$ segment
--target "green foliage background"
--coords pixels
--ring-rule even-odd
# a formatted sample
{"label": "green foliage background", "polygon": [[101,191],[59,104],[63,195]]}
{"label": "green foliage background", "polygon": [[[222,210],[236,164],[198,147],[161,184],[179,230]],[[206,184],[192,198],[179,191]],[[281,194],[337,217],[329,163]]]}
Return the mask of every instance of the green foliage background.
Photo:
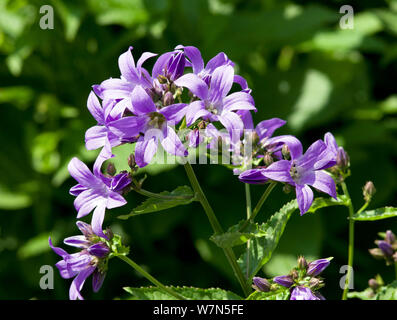
{"label": "green foliage background", "polygon": [[[95,123],[85,106],[91,85],[119,75],[117,58],[130,45],[134,46],[134,56],[138,57],[144,51],[163,53],[180,44],[198,46],[206,61],[222,50],[237,64],[238,72],[247,78],[257,105],[256,122],[272,117],[281,117],[289,122],[279,133],[296,134],[306,147],[330,130],[350,154],[353,174],[347,181],[357,208],[362,204],[361,188],[367,180],[373,180],[378,191],[371,207],[396,205],[397,175],[396,167],[397,143],[397,0],[349,0],[355,11],[354,30],[339,29],[340,8],[347,1],[221,0],[45,0],[0,0],[0,299],[67,299],[70,281],[63,280],[55,269],[55,290],[39,289],[40,267],[45,264],[54,265],[58,258],[48,247],[49,234],[59,246],[64,237],[77,234],[73,197],[68,194],[69,188],[76,183],[69,177],[66,166],[71,157],[76,156],[91,164],[98,152],[87,152],[84,147],[84,131]],[[145,198],[130,193],[128,206],[109,212],[105,222],[131,246],[132,258],[165,283],[182,286],[219,287],[242,294],[219,248],[208,240],[212,233],[204,213],[198,203],[161,212],[134,217],[126,221],[118,220],[116,216],[128,213]],[[294,213],[278,248],[262,274],[269,277],[286,273],[294,265],[297,254],[305,254],[310,259],[332,256],[336,257],[324,274],[327,285],[321,292],[329,299],[341,298],[339,267],[347,262],[347,208],[333,207],[301,217]],[[200,180],[225,229],[245,217],[244,186],[223,166],[195,166]],[[378,222],[360,222],[356,223],[355,290],[367,288],[367,280],[380,272],[388,283],[393,279],[393,271],[369,256],[367,249],[372,247],[378,232],[390,228],[397,232],[395,218]],[[120,261],[112,260],[104,286],[98,294],[92,294],[88,282],[82,296],[93,299],[123,298],[123,286],[136,287],[148,284]],[[156,166],[145,183],[145,188],[155,193],[189,183],[182,167],[171,170]],[[294,196],[282,194],[279,186],[258,217],[263,221]],[[52,4],[55,14],[54,30],[40,30],[40,5]],[[263,191],[263,187],[256,186],[252,189],[254,201]]]}

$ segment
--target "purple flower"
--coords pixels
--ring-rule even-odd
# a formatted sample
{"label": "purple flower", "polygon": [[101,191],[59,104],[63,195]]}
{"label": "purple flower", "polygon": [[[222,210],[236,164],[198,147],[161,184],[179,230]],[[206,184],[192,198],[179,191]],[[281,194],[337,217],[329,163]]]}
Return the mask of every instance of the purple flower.
{"label": "purple flower", "polygon": [[379,241],[378,244],[378,246],[382,251],[385,257],[391,257],[392,256],[394,252],[393,248],[388,242],[384,241]]}
{"label": "purple flower", "polygon": [[130,184],[130,180],[127,173],[121,173],[113,177],[104,176],[101,172],[102,163],[113,156],[111,153],[110,146],[107,144],[102,150],[95,163],[93,173],[89,169],[84,163],[77,158],[73,158],[69,163],[68,168],[70,175],[79,183],[70,189],[70,194],[77,196],[73,204],[78,212],[77,219],[87,215],[94,209],[91,223],[94,233],[102,237],[106,238],[102,230],[102,225],[104,218],[106,208],[110,209],[122,206],[127,203],[121,194],[124,188]]}
{"label": "purple flower", "polygon": [[230,133],[235,130],[242,133],[244,126],[243,122],[240,116],[233,111],[240,110],[256,110],[253,99],[250,94],[243,92],[236,92],[228,95],[233,83],[234,77],[234,71],[233,67],[229,65],[217,67],[212,74],[209,85],[197,75],[191,73],[186,74],[175,81],[176,86],[186,87],[196,96],[200,99],[190,103],[186,110],[186,124],[189,126],[198,119],[202,118],[213,122],[220,121],[223,125]]}
{"label": "purple flower", "polygon": [[308,264],[307,271],[307,275],[314,277],[318,275],[324,271],[324,269],[328,267],[330,263],[330,258],[326,259],[320,259],[313,261]]}
{"label": "purple flower", "polygon": [[350,160],[348,155],[344,149],[343,147],[338,146],[334,137],[330,132],[327,132],[324,137],[324,141],[327,146],[332,154],[334,155],[334,159],[336,162],[336,164],[339,168],[344,169],[348,167],[349,165]]}
{"label": "purple flower", "polygon": [[289,288],[294,284],[294,281],[290,275],[285,275],[283,276],[278,276],[273,279],[273,281],[282,286]]}
{"label": "purple flower", "polygon": [[62,278],[67,279],[74,278],[69,291],[69,297],[72,301],[77,299],[84,300],[80,292],[87,278],[92,274],[93,276],[92,280],[93,290],[95,292],[99,291],[106,274],[106,263],[103,263],[107,258],[110,251],[109,247],[95,235],[91,226],[83,222],[79,221],[76,223],[83,235],[81,236],[75,236],[64,239],[65,244],[82,249],[79,253],[69,254],[64,250],[53,245],[50,237],[49,240],[49,244],[55,253],[62,257],[62,260],[55,264],[59,270]]}
{"label": "purple flower", "polygon": [[[213,72],[219,67],[224,66],[230,66],[234,67],[234,63],[228,58],[226,54],[222,52],[218,54],[210,60],[204,68],[204,62],[201,55],[200,51],[196,47],[192,46],[186,46],[178,45],[175,49],[183,49],[185,54],[188,59],[186,66],[192,67],[193,73],[201,79],[209,86]],[[246,80],[240,76],[235,75],[233,81],[239,84],[246,92],[250,93]]]}
{"label": "purple flower", "polygon": [[301,286],[296,286],[292,291],[291,295],[290,300],[323,300],[312,292],[310,288],[305,287]]}
{"label": "purple flower", "polygon": [[307,212],[313,201],[313,193],[309,185],[336,198],[336,190],[335,183],[331,176],[322,170],[333,166],[336,162],[333,154],[322,140],[315,141],[308,149],[305,154],[302,154],[302,146],[300,142],[295,139],[294,143],[286,142],[290,150],[291,160],[281,160],[273,163],[266,168],[261,170],[263,176],[269,179],[282,182],[287,183],[295,187],[297,200],[301,215]]}
{"label": "purple flower", "polygon": [[[104,146],[107,142],[113,147],[127,141],[123,141],[118,137],[110,131],[108,125],[114,121],[120,119],[122,115],[114,107],[117,101],[113,100],[103,100],[103,107],[93,92],[91,92],[88,97],[87,106],[90,112],[97,122],[97,125],[90,128],[86,131],[85,138],[86,147],[88,150],[92,150],[100,148]],[[127,142],[134,142],[132,140]]]}
{"label": "purple flower", "polygon": [[129,47],[129,49],[119,57],[118,62],[121,74],[121,78],[111,78],[102,82],[100,85],[93,86],[94,91],[101,99],[108,100],[118,100],[115,108],[121,115],[126,108],[132,110],[131,97],[134,88],[138,85],[148,89],[153,87],[153,80],[147,70],[142,67],[143,63],[148,59],[157,55],[149,52],[144,52],[135,65],[135,62],[131,52],[132,47]]}
{"label": "purple flower", "polygon": [[184,110],[186,105],[181,103],[172,105],[158,109],[155,104],[145,90],[140,86],[135,86],[131,99],[133,106],[133,111],[136,116],[125,117],[113,122],[109,125],[112,132],[121,139],[131,139],[141,134],[137,141],[135,151],[135,159],[138,166],[143,167],[150,163],[157,150],[159,141],[168,153],[183,157],[188,155],[187,151],[171,126],[180,122],[184,115]]}
{"label": "purple flower", "polygon": [[268,280],[260,277],[254,277],[253,280],[253,288],[257,290],[262,292],[266,292],[270,291],[270,284]]}

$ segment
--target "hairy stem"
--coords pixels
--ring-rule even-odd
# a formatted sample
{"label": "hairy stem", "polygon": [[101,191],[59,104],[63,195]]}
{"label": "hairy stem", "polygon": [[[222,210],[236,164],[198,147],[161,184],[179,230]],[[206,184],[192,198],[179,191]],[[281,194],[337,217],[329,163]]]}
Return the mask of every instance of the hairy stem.
{"label": "hairy stem", "polygon": [[277,183],[276,182],[272,182],[267,188],[264,192],[253,211],[249,219],[247,216],[247,221],[242,225],[239,231],[241,232],[242,231],[248,226],[250,222],[254,221],[255,218],[260,211],[264,203],[270,194],[272,190],[273,190]]}
{"label": "hairy stem", "polygon": [[[223,230],[216,216],[205,195],[198,181],[191,164],[187,162],[184,166],[188,177],[193,189],[205,212],[207,216],[213,230],[215,234],[222,234]],[[243,290],[245,295],[249,295],[250,291],[241,269],[237,264],[237,260],[233,251],[231,248],[224,248],[223,250],[226,257],[233,270],[235,275],[239,282]]]}
{"label": "hairy stem", "polygon": [[346,185],[344,181],[341,184],[343,191],[345,195],[349,200],[348,211],[349,209],[349,235],[348,256],[348,266],[349,266],[346,278],[345,286],[342,297],[342,301],[347,299],[347,294],[349,289],[351,277],[351,271],[353,267],[354,249],[354,219],[353,221],[354,210],[350,196]]}
{"label": "hairy stem", "polygon": [[[246,206],[247,216],[247,221],[251,219],[252,212],[251,203],[250,185],[245,183]],[[246,276],[248,280],[249,277],[249,273],[250,257],[249,253],[250,249],[250,240],[248,240],[247,243],[247,259],[246,263],[247,267],[247,271]]]}
{"label": "hairy stem", "polygon": [[170,288],[164,285],[159,281],[152,276],[141,267],[129,258],[126,256],[122,255],[118,255],[117,257],[125,262],[133,268],[143,276],[159,288],[167,293],[171,295],[179,300],[187,300],[187,299],[178,293],[174,291]]}

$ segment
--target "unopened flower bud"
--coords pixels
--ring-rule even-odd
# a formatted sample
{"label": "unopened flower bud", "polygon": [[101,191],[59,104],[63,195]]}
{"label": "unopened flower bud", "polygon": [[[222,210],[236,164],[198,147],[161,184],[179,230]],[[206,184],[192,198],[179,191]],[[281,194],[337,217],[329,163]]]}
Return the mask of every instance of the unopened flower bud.
{"label": "unopened flower bud", "polygon": [[393,257],[392,257],[395,263],[397,263],[397,253],[396,251],[393,255]]}
{"label": "unopened flower bud", "polygon": [[296,269],[295,269],[291,271],[291,275],[292,279],[296,280],[297,279],[299,278],[299,275]]}
{"label": "unopened flower bud", "polygon": [[268,280],[263,278],[258,277],[254,277],[253,280],[253,288],[258,291],[265,292],[271,291],[270,290],[270,288],[271,286]]}
{"label": "unopened flower bud", "polygon": [[288,288],[292,286],[294,284],[294,280],[292,276],[288,275],[284,275],[286,276],[278,276],[273,279],[274,282],[280,285]]}
{"label": "unopened flower bud", "polygon": [[391,257],[393,255],[394,251],[391,245],[385,241],[379,241],[378,243],[378,247],[382,250],[383,254],[387,257]]}
{"label": "unopened flower bud", "polygon": [[311,289],[315,290],[321,288],[323,285],[323,281],[317,278],[311,278],[309,282],[309,285]]}
{"label": "unopened flower bud", "polygon": [[298,259],[298,268],[302,270],[303,270],[307,269],[308,265],[306,259],[302,256],[301,255]]}
{"label": "unopened flower bud", "polygon": [[350,159],[343,147],[338,147],[336,160],[337,162],[337,166],[343,170],[344,170],[348,168],[350,164]]}
{"label": "unopened flower bud", "polygon": [[391,230],[387,230],[386,232],[385,241],[392,245],[394,243],[396,239],[394,234]]}
{"label": "unopened flower bud", "polygon": [[174,103],[174,99],[173,94],[170,91],[166,92],[163,96],[162,101],[164,106],[168,106]]}
{"label": "unopened flower bud", "polygon": [[363,188],[363,192],[364,200],[367,202],[369,202],[374,194],[376,193],[376,190],[374,185],[372,181],[368,181],[364,186]]}
{"label": "unopened flower bud", "polygon": [[377,279],[370,279],[368,282],[369,287],[375,291],[379,288],[379,283],[375,280]]}
{"label": "unopened flower bud", "polygon": [[383,251],[379,248],[372,248],[374,249],[369,249],[369,253],[376,259],[383,259],[384,257]]}
{"label": "unopened flower bud", "polygon": [[284,184],[283,188],[282,189],[284,193],[288,194],[292,191],[293,187],[292,186],[288,184]]}
{"label": "unopened flower bud", "polygon": [[200,121],[197,125],[198,129],[202,130],[206,128],[206,122],[204,121]]}
{"label": "unopened flower bud", "polygon": [[134,154],[130,154],[128,158],[128,166],[132,169],[134,169],[136,165],[135,158]]}
{"label": "unopened flower bud", "polygon": [[271,155],[268,153],[267,152],[264,156],[264,162],[266,166],[268,166],[273,163],[273,159]]}
{"label": "unopened flower bud", "polygon": [[324,271],[324,269],[328,267],[332,258],[329,258],[325,259],[320,259],[313,261],[308,264],[307,273],[307,275],[313,276],[314,277],[318,275],[322,272]]}
{"label": "unopened flower bud", "polygon": [[290,152],[288,145],[284,144],[281,151],[282,151],[282,154],[285,160],[290,160],[291,157]]}
{"label": "unopened flower bud", "polygon": [[113,163],[111,162],[110,162],[107,167],[106,170],[106,171],[109,175],[114,176],[116,173],[116,169]]}

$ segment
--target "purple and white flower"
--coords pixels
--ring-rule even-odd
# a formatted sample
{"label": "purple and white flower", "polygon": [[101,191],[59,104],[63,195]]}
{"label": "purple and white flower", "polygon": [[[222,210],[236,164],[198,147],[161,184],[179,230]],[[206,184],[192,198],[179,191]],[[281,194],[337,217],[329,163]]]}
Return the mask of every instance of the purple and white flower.
{"label": "purple and white flower", "polygon": [[87,215],[94,209],[91,223],[94,233],[102,237],[106,238],[102,230],[102,225],[104,218],[106,208],[110,209],[122,206],[127,203],[122,195],[123,189],[131,183],[127,173],[121,173],[113,177],[104,176],[101,172],[101,167],[104,161],[113,156],[109,145],[105,145],[95,162],[93,174],[89,169],[82,161],[75,157],[69,163],[68,168],[70,175],[79,183],[70,189],[70,194],[77,197],[74,201],[74,206],[78,212],[77,217],[78,219]]}
{"label": "purple and white flower", "polygon": [[83,235],[70,237],[65,239],[64,243],[71,246],[82,249],[79,253],[70,254],[61,248],[53,246],[51,239],[49,237],[49,244],[55,253],[62,257],[62,260],[55,264],[59,270],[62,278],[67,279],[74,278],[70,287],[69,293],[69,297],[72,301],[78,299],[83,300],[81,293],[82,288],[87,278],[92,274],[92,284],[94,292],[98,292],[101,287],[106,274],[106,261],[110,250],[106,243],[98,238],[90,225],[78,220],[77,225]]}
{"label": "purple and white flower", "polygon": [[234,130],[242,133],[244,128],[244,124],[241,118],[235,111],[242,110],[256,110],[252,96],[244,91],[236,92],[229,95],[234,79],[234,70],[232,66],[228,65],[224,65],[215,69],[212,74],[209,85],[202,79],[194,73],[189,73],[184,75],[174,82],[178,86],[187,88],[199,99],[190,103],[186,110],[186,125],[189,126],[194,123],[197,119],[201,118],[213,122],[220,121],[225,128],[231,133]]}
{"label": "purple and white flower", "polygon": [[135,159],[138,166],[143,167],[150,163],[158,148],[158,143],[161,143],[162,147],[169,153],[178,156],[187,156],[188,152],[175,132],[172,126],[180,122],[184,115],[184,111],[186,104],[179,103],[168,106],[162,108],[158,108],[144,89],[140,86],[135,86],[131,99],[133,106],[133,111],[136,116],[128,116],[111,123],[110,129],[114,134],[122,139],[130,139],[140,134],[136,144],[135,153]]}

